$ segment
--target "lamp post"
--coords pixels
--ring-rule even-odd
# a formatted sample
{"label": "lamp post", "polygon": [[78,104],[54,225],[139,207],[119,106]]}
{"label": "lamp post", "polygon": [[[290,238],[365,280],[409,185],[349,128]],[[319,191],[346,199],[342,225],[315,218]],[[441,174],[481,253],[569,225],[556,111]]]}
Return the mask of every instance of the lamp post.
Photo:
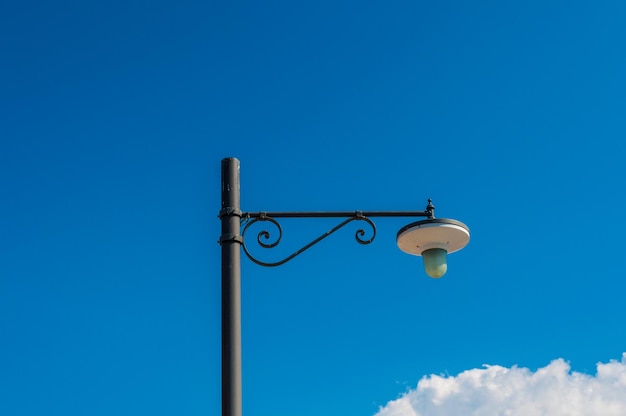
{"label": "lamp post", "polygon": [[[397,235],[397,244],[400,249],[410,254],[424,257],[424,269],[428,275],[435,278],[443,276],[447,269],[446,254],[462,249],[469,241],[469,228],[459,221],[448,219],[436,219],[434,215],[434,207],[429,199],[425,211],[367,211],[313,212],[242,212],[240,208],[240,162],[235,158],[226,158],[222,160],[221,208],[219,216],[223,230],[219,240],[222,250],[222,416],[242,416],[241,319],[241,305],[240,286],[241,274],[240,261],[242,248],[248,258],[256,264],[267,267],[278,266],[287,262],[349,223],[353,221],[363,221],[371,227],[373,234],[371,238],[364,240],[365,231],[359,228],[354,236],[359,244],[370,244],[376,236],[376,226],[370,218],[381,217],[425,217],[426,219],[411,223],[400,230]],[[251,255],[246,245],[245,234],[251,225],[258,222],[270,222],[278,231],[278,236],[272,243],[269,231],[263,230],[257,234],[257,243],[264,248],[272,248],[278,245],[282,237],[282,229],[276,218],[346,218],[341,223],[280,261],[274,262],[264,262]]]}

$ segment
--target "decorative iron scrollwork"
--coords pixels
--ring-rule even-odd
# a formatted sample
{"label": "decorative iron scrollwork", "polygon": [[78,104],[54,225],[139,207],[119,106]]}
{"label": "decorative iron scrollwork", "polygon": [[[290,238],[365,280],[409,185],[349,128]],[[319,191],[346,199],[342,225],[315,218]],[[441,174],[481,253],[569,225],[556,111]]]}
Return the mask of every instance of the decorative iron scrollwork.
{"label": "decorative iron scrollwork", "polygon": [[372,243],[376,236],[376,227],[373,221],[368,218],[361,212],[357,211],[350,217],[304,246],[282,260],[275,262],[264,262],[254,257],[247,248],[245,235],[250,226],[258,222],[269,222],[275,226],[279,234],[274,241],[272,235],[268,229],[261,230],[257,235],[257,242],[260,247],[268,249],[276,247],[281,241],[283,232],[280,223],[275,219],[265,215],[250,219],[244,217],[243,228],[241,235],[243,240],[242,245],[244,252],[250,260],[259,265],[267,267],[273,267],[281,265],[289,261],[319,242],[337,231],[353,221],[364,221],[372,228],[372,235],[370,239],[363,238],[367,232],[363,228],[356,229],[355,238],[358,243],[364,245]]}

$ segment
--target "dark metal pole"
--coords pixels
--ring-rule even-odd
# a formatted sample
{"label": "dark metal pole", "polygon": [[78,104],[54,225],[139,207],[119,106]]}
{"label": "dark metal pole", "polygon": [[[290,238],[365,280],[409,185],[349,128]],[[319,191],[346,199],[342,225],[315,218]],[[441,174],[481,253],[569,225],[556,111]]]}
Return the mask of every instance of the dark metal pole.
{"label": "dark metal pole", "polygon": [[241,303],[240,280],[241,276],[240,263],[240,247],[242,240],[240,233],[240,165],[236,158],[227,158],[222,160],[222,204],[220,215],[222,226],[222,234],[220,238],[220,242],[222,249],[222,390],[222,416],[242,416],[242,376],[241,353]]}

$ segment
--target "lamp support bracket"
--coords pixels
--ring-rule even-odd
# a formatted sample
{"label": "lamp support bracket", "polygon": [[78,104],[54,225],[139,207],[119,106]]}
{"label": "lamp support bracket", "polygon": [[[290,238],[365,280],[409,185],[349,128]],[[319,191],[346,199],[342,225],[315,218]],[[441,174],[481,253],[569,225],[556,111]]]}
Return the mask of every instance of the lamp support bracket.
{"label": "lamp support bracket", "polygon": [[[346,211],[324,212],[249,212],[241,214],[243,230],[241,234],[241,245],[246,256],[256,264],[266,267],[274,267],[279,266],[291,260],[308,249],[353,221],[364,221],[372,228],[372,237],[364,240],[365,230],[361,228],[356,231],[355,238],[359,244],[370,244],[376,236],[376,226],[370,218],[391,217],[426,217],[430,219],[434,219],[434,207],[430,198],[425,211]],[[294,252],[283,259],[275,262],[267,262],[259,260],[250,253],[246,244],[245,234],[249,227],[258,222],[270,222],[279,232],[274,242],[268,229],[263,229],[257,235],[257,242],[260,247],[267,249],[276,247],[282,239],[282,228],[276,218],[346,218],[345,220]]]}

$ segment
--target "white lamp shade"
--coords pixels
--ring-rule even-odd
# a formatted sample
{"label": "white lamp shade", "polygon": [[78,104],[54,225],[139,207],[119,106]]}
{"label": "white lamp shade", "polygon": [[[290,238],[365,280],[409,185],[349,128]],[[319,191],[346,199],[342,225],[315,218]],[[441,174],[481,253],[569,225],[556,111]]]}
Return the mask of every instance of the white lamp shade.
{"label": "white lamp shade", "polygon": [[444,249],[448,253],[452,253],[461,249],[468,244],[470,237],[469,228],[464,224],[458,221],[449,219],[427,219],[410,224],[402,228],[397,235],[397,243],[399,248],[403,251],[410,254],[421,256],[424,251],[429,249],[436,248]]}
{"label": "white lamp shade", "polygon": [[399,248],[406,253],[418,256],[423,256],[425,270],[428,275],[432,277],[441,277],[446,272],[447,268],[446,258],[448,253],[452,253],[461,249],[468,244],[470,237],[469,228],[464,224],[458,221],[449,219],[427,219],[410,224],[402,228],[397,235],[397,243]]}

